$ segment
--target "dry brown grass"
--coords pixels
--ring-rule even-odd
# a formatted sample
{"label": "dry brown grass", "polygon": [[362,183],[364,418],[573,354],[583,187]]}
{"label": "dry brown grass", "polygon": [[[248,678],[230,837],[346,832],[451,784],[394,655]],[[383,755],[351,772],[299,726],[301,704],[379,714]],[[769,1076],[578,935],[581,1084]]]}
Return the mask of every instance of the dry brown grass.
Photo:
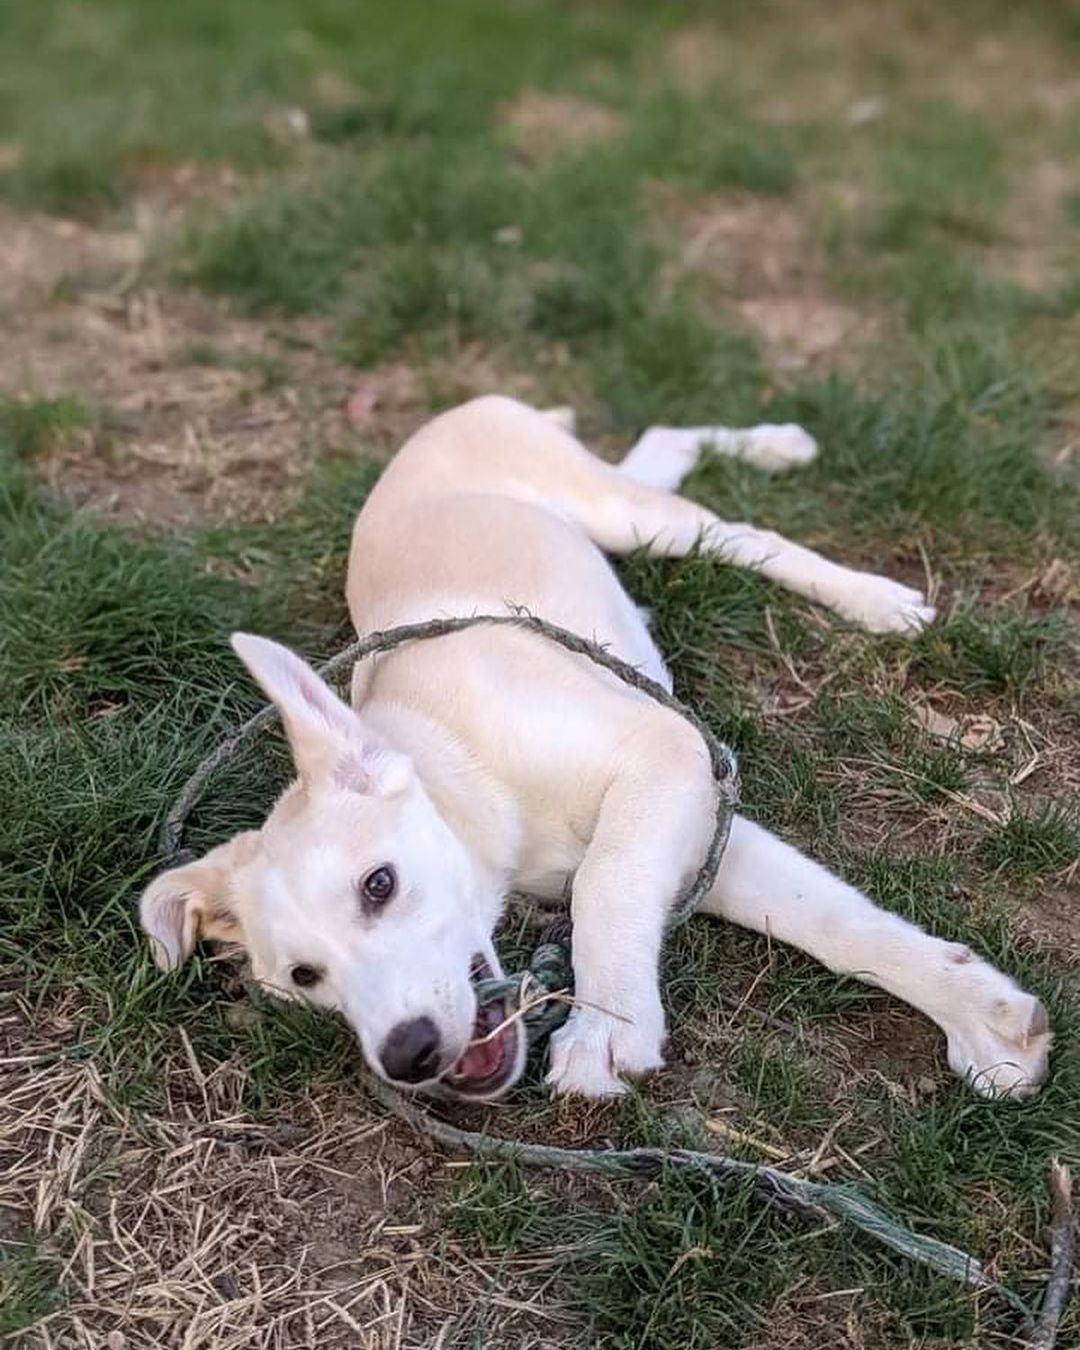
{"label": "dry brown grass", "polygon": [[799,5],[761,6],[757,24],[744,23],[729,32],[714,23],[697,23],[677,29],[666,43],[662,74],[692,92],[731,82],[749,97],[753,111],[776,122],[847,122],[858,102],[884,96],[887,116],[890,80],[902,74],[904,100],[949,98],[969,111],[1016,123],[1034,114],[1062,126],[1080,105],[1080,82],[1068,49],[1037,17],[1031,22],[1018,5],[1009,16],[997,10],[992,29],[981,30],[970,9],[939,5],[930,0],[888,7],[858,0],[813,0]]}
{"label": "dry brown grass", "polygon": [[[36,1253],[55,1263],[67,1301],[19,1334],[19,1344],[44,1350],[83,1347],[237,1350],[242,1348],[451,1346],[461,1344],[483,1303],[517,1345],[540,1347],[561,1314],[549,1290],[542,1311],[516,1298],[519,1271],[495,1267],[466,1253],[442,1227],[432,1192],[449,1178],[443,1163],[374,1112],[361,1091],[313,1090],[291,1102],[287,1116],[256,1118],[244,1105],[246,1071],[239,1061],[207,1062],[181,1030],[159,1073],[161,1099],[151,1112],[121,1106],[93,1060],[77,1057],[78,1000],[41,1010],[10,996],[1,1017],[0,1094],[6,1106],[0,1128],[0,1220],[11,1254],[34,1232]],[[544,1283],[535,1260],[529,1268],[531,1298]]]}
{"label": "dry brown grass", "polygon": [[[20,399],[77,396],[99,415],[93,430],[58,441],[38,462],[39,473],[62,495],[113,520],[184,528],[206,520],[274,521],[290,508],[318,460],[339,451],[388,456],[440,406],[491,391],[531,397],[535,382],[479,343],[419,367],[397,359],[359,373],[335,358],[333,324],[309,316],[277,321],[249,318],[221,299],[151,280],[145,268],[148,237],[142,230],[109,230],[44,216],[19,216],[0,210],[0,303],[8,312],[16,356],[0,377],[0,392]],[[185,187],[196,193],[199,179],[182,178]]]}

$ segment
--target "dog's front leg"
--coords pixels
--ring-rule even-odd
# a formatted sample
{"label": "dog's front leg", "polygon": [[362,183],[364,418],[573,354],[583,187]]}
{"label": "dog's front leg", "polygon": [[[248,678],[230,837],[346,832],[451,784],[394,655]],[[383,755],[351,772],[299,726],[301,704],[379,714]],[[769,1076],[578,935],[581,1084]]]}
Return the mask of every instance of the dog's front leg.
{"label": "dog's front leg", "polygon": [[616,1095],[626,1090],[624,1076],[639,1076],[661,1067],[665,1022],[658,981],[658,962],[663,908],[656,899],[639,893],[634,898],[638,912],[632,918],[623,912],[621,901],[630,897],[619,891],[617,875],[611,872],[612,888],[598,875],[602,889],[593,889],[593,884],[575,885],[573,954],[576,1005],[565,1025],[552,1036],[548,1082],[559,1093],[575,1093],[594,1098]]}
{"label": "dog's front leg", "polygon": [[665,1021],[657,977],[661,944],[669,909],[688,873],[702,858],[713,822],[713,786],[702,741],[681,721],[674,731],[666,713],[664,734],[635,735],[623,762],[627,764],[605,794],[592,840],[574,880],[572,900],[575,1007],[566,1025],[552,1037],[549,1083],[559,1092],[601,1097],[625,1092],[625,1078],[661,1068]]}

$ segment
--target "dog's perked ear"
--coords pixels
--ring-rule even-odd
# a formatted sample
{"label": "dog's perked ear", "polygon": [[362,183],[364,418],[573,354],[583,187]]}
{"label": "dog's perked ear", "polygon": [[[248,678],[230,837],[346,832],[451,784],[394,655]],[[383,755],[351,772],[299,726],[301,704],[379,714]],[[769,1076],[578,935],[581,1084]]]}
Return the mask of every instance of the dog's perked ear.
{"label": "dog's perked ear", "polygon": [[229,905],[230,877],[235,868],[251,859],[260,846],[259,831],[247,831],[214,849],[201,859],[166,871],[154,879],[143,893],[139,905],[140,923],[150,942],[155,963],[163,970],[173,970],[187,960],[198,940],[243,941],[241,928]]}
{"label": "dog's perked ear", "polygon": [[280,713],[299,777],[307,782],[333,777],[338,786],[361,792],[373,791],[395,756],[386,754],[350,707],[346,705],[313,669],[286,647],[268,639],[237,632],[231,638],[233,648]]}

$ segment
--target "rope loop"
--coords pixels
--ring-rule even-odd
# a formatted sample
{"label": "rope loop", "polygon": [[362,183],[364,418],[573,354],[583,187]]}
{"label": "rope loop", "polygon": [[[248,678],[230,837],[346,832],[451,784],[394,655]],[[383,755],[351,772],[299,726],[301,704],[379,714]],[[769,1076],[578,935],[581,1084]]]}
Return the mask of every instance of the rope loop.
{"label": "rope loop", "polygon": [[[684,921],[694,911],[714,883],[728,835],[738,790],[737,764],[731,749],[714,735],[707,725],[663,686],[600,645],[520,609],[506,615],[481,615],[431,620],[374,632],[347,646],[318,669],[322,678],[333,678],[359,662],[394,650],[410,642],[449,636],[477,626],[509,626],[547,638],[576,655],[583,656],[688,721],[701,736],[707,749],[716,788],[715,824],[706,855],[696,875],[674,900],[669,915],[669,927]],[[531,1042],[540,1039],[565,1020],[570,1008],[566,996],[572,988],[568,930],[558,939],[550,938],[536,950],[527,968],[502,978],[479,983],[477,996],[481,1004],[513,998],[520,1010]],[[185,784],[161,828],[160,847],[166,866],[175,866],[193,856],[182,844],[187,820],[216,771],[236,757],[257,735],[280,719],[276,707],[266,706],[224,740],[200,763]],[[540,999],[525,992],[528,984],[538,985],[548,995]]]}

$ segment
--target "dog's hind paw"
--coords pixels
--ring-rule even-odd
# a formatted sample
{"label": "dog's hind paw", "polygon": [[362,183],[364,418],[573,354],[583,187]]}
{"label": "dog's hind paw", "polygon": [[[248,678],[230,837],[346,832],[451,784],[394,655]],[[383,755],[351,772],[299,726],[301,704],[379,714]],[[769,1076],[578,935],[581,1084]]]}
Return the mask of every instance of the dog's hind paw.
{"label": "dog's hind paw", "polygon": [[1047,1074],[1049,1054],[1053,1039],[1045,1009],[1037,998],[1018,989],[997,972],[990,972],[1000,980],[1001,989],[987,991],[987,995],[973,1004],[965,1026],[952,1027],[948,1034],[948,1057],[950,1065],[981,1096],[997,1099],[1023,1100],[1037,1093]]}
{"label": "dog's hind paw", "polygon": [[635,1022],[622,1021],[612,1015],[594,1008],[578,1007],[564,1026],[551,1037],[550,1068],[545,1081],[559,1094],[573,1094],[593,1098],[615,1097],[628,1090],[624,1078],[644,1075],[662,1067],[663,1015],[660,1010],[658,1030],[655,1014]]}
{"label": "dog's hind paw", "polygon": [[774,473],[809,464],[818,456],[817,441],[799,425],[789,424],[761,424],[737,434],[739,438],[735,457],[746,461],[762,471]]}

